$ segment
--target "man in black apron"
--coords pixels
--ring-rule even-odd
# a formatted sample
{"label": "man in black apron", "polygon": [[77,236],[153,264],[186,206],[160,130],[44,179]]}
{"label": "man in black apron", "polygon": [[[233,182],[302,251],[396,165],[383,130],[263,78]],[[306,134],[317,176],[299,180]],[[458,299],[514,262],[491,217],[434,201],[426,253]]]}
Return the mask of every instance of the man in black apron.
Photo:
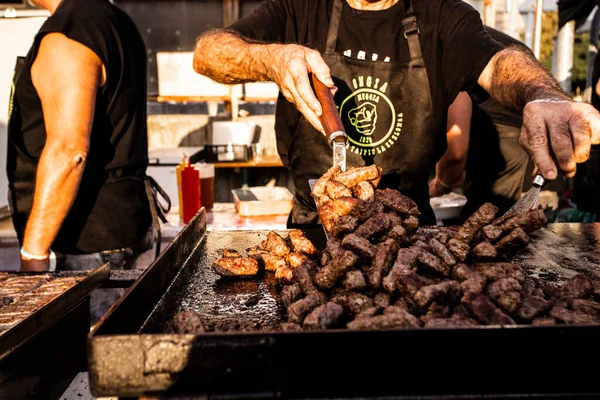
{"label": "man in black apron", "polygon": [[[146,55],[143,41],[131,19],[107,0],[36,0],[35,4],[50,11],[51,15],[40,29],[26,58],[19,61],[10,104],[7,171],[9,180],[9,198],[14,226],[21,246],[21,271],[42,271],[52,269],[78,270],[93,269],[107,262],[114,269],[130,268],[139,254],[151,248],[153,216],[158,217],[152,186],[145,173],[148,164],[146,120]],[[92,319],[97,320],[122,293],[117,291],[92,294]]]}
{"label": "man in black apron", "polygon": [[[584,105],[575,105],[537,62],[521,51],[505,49],[484,30],[479,15],[472,7],[460,0],[267,0],[251,15],[225,30],[207,32],[199,38],[195,52],[194,67],[197,72],[224,83],[270,80],[278,84],[281,92],[276,114],[276,130],[279,155],[292,172],[296,191],[292,223],[317,222],[314,203],[310,195],[308,179],[319,177],[332,165],[331,152],[318,119],[321,109],[310,86],[308,74],[312,72],[329,88],[338,87],[335,100],[349,137],[348,162],[350,167],[376,163],[384,167],[382,186],[398,189],[419,203],[423,223],[435,223],[428,196],[428,173],[445,150],[444,130],[447,108],[461,90],[483,99],[486,90],[501,103],[526,112],[523,142],[546,177],[553,180],[557,167],[550,155],[550,146],[555,151],[559,167],[573,175],[575,160],[586,159],[592,137],[590,123],[600,124],[600,115]],[[592,141],[600,141],[600,129],[595,129]],[[564,142],[575,143],[569,150]]]}

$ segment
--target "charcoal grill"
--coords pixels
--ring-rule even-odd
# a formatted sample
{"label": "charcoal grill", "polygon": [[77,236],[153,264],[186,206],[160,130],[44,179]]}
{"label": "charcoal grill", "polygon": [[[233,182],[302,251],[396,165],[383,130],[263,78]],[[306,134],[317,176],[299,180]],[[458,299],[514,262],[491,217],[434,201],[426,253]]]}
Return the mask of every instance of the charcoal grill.
{"label": "charcoal grill", "polygon": [[[91,389],[94,396],[197,395],[212,398],[359,398],[433,396],[543,396],[547,395],[582,396],[600,393],[599,367],[589,362],[600,357],[600,326],[502,327],[368,331],[279,332],[274,329],[284,317],[275,284],[269,277],[244,281],[222,281],[211,271],[210,265],[218,256],[218,250],[226,247],[241,250],[261,242],[268,232],[206,232],[205,213],[201,211],[110,311],[88,337],[88,357]],[[578,272],[600,278],[600,225],[591,225],[550,225],[534,235],[533,243],[515,259],[543,280],[559,283]],[[169,322],[176,313],[188,309],[199,311],[207,326],[235,324],[254,328],[253,332],[209,333],[198,335],[181,335],[166,333]],[[306,233],[321,249],[325,241],[321,230]]]}

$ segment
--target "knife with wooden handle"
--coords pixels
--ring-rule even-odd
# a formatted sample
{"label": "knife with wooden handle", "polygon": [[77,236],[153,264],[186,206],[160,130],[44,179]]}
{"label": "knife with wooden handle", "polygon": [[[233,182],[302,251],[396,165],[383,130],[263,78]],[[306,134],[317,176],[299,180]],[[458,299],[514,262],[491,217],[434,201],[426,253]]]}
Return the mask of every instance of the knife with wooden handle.
{"label": "knife with wooden handle", "polygon": [[322,114],[319,119],[324,129],[329,142],[333,150],[333,166],[339,166],[342,171],[346,171],[346,146],[348,138],[332,95],[330,89],[326,86],[312,73],[312,80],[316,96],[322,107]]}

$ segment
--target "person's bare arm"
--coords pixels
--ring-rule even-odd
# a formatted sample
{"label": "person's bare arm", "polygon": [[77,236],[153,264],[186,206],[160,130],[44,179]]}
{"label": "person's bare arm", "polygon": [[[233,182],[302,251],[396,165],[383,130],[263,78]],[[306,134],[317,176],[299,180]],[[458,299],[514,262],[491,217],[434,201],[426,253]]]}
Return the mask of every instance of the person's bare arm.
{"label": "person's bare arm", "polygon": [[224,84],[236,84],[255,81],[271,81],[277,84],[285,98],[294,104],[313,126],[323,133],[323,129],[318,118],[322,112],[321,106],[312,89],[308,74],[313,72],[321,82],[333,89],[334,85],[329,69],[318,51],[303,46],[292,44],[275,44],[261,43],[244,38],[234,32],[225,30],[214,30],[205,33],[199,37],[196,46],[193,65],[196,72]]}
{"label": "person's bare arm", "polygon": [[[88,154],[97,90],[104,82],[104,68],[98,56],[87,47],[58,33],[54,33],[46,35],[41,43],[39,51],[31,70],[33,84],[41,100],[47,136],[37,169],[35,191],[32,211],[27,223],[22,248],[31,255],[47,255],[76,197]],[[44,269],[44,265],[22,258],[22,270]]]}
{"label": "person's bare arm", "polygon": [[472,105],[471,99],[467,93],[461,91],[448,110],[447,133],[447,151],[438,162],[436,166],[436,177],[430,182],[429,191],[431,197],[436,197],[441,196],[450,192],[453,186],[457,186],[462,180],[466,165],[469,146],[470,131],[471,127]]}
{"label": "person's bare arm", "polygon": [[576,164],[586,161],[589,157],[591,145],[600,143],[600,114],[589,104],[575,102],[562,90],[552,76],[530,54],[513,47],[498,52],[490,61],[477,81],[492,97],[505,106],[523,114],[523,126],[521,132],[520,143],[528,151],[541,174],[547,179],[556,179],[559,167],[567,177],[575,176]]}

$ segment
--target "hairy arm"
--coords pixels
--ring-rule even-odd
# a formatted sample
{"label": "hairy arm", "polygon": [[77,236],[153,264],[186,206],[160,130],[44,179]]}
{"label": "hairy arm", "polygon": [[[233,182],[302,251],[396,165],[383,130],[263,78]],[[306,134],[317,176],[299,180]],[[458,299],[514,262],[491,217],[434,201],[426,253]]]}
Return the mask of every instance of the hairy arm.
{"label": "hairy arm", "polygon": [[[31,71],[34,86],[41,100],[47,137],[38,165],[33,205],[32,211],[26,226],[23,244],[23,249],[34,255],[47,255],[75,199],[83,172],[89,147],[97,91],[106,78],[103,66],[98,56],[85,46],[57,33],[52,33],[44,37]],[[30,264],[23,260],[23,269],[31,269]]]}

